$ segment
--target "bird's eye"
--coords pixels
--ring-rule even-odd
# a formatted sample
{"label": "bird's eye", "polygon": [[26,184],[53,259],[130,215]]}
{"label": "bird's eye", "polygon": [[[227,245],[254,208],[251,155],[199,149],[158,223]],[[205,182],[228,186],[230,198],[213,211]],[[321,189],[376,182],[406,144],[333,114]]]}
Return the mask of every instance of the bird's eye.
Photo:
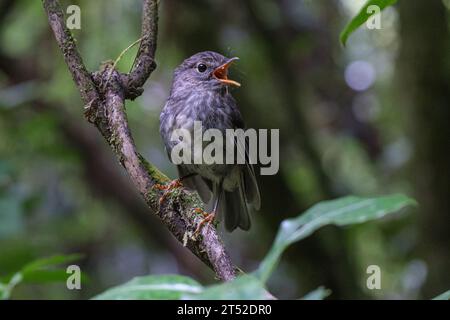
{"label": "bird's eye", "polygon": [[197,70],[201,73],[205,72],[207,70],[207,66],[204,64],[202,63],[197,66]]}

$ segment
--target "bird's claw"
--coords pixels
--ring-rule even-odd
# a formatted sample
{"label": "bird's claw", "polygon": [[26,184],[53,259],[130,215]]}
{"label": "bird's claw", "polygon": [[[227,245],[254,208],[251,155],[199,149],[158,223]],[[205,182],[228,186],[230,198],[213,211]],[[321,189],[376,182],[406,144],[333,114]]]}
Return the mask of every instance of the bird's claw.
{"label": "bird's claw", "polygon": [[180,179],[175,179],[166,184],[155,184],[154,187],[160,190],[169,190],[174,189],[180,187],[182,187],[182,183],[181,183]]}
{"label": "bird's claw", "polygon": [[205,219],[207,215],[208,217],[208,212],[207,212],[200,208],[195,208],[194,207],[193,212],[200,215],[202,215]]}
{"label": "bird's claw", "polygon": [[204,217],[200,222],[198,225],[194,234],[197,235],[199,234],[202,228],[205,224],[207,225],[211,224],[214,220],[215,216],[215,212],[207,213],[204,211],[200,209],[197,209],[201,211]]}
{"label": "bird's claw", "polygon": [[170,183],[166,184],[155,184],[154,187],[155,188],[159,190],[164,191],[163,195],[161,196],[159,200],[159,204],[162,205],[165,201],[166,200],[168,195],[175,189],[179,188],[183,186],[180,179],[174,179],[176,180],[172,180]]}

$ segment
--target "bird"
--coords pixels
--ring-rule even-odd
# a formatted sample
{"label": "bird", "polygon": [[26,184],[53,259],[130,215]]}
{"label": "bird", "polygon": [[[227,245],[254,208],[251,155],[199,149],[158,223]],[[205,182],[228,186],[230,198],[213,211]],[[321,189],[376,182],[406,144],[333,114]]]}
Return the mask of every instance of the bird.
{"label": "bird", "polygon": [[[193,134],[195,121],[201,121],[203,131],[210,129],[217,129],[225,135],[226,129],[245,129],[244,121],[235,100],[230,92],[230,87],[240,87],[240,83],[228,78],[228,69],[238,57],[228,58],[216,52],[210,51],[204,51],[195,54],[185,60],[175,69],[169,96],[160,114],[160,133],[170,160],[172,150],[179,141],[171,141],[171,137],[175,129],[184,129]],[[236,229],[249,230],[251,225],[250,214],[252,209],[259,210],[261,199],[260,193],[253,166],[249,161],[248,148],[245,152],[245,163],[237,164],[231,163],[194,164],[193,160],[189,163],[177,164],[179,178],[173,181],[167,189],[182,186],[197,192],[204,203],[212,209],[210,213],[202,211],[204,218],[197,227],[196,233],[200,232],[201,226],[214,222],[219,218],[224,220],[225,229],[230,232]]]}

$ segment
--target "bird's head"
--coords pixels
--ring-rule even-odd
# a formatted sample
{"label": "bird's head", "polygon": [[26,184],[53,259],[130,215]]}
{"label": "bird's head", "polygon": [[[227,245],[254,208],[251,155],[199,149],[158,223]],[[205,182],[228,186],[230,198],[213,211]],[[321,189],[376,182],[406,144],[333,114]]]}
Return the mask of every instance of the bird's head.
{"label": "bird's head", "polygon": [[190,90],[219,90],[227,86],[234,86],[239,87],[241,84],[228,78],[228,69],[232,63],[239,59],[236,57],[232,58],[228,58],[218,53],[210,51],[204,51],[196,54],[188,58],[175,70],[174,77],[174,86],[177,90],[181,90],[185,89]]}

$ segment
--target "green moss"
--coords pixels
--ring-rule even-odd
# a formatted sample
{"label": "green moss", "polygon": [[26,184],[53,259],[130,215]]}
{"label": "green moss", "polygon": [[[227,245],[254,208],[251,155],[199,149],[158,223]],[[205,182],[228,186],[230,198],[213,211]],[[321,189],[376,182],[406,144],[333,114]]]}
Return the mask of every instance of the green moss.
{"label": "green moss", "polygon": [[156,188],[152,188],[145,196],[145,201],[152,206],[157,206],[159,199],[160,196],[158,190],[157,192]]}
{"label": "green moss", "polygon": [[202,209],[204,205],[203,206],[203,202],[200,200],[199,196],[194,193],[187,195],[183,198],[185,206],[189,206],[194,208],[198,208]]}
{"label": "green moss", "polygon": [[147,161],[142,155],[138,154],[139,159],[141,163],[145,168],[150,176],[154,179],[156,183],[162,184],[166,184],[171,180],[154,166]]}

